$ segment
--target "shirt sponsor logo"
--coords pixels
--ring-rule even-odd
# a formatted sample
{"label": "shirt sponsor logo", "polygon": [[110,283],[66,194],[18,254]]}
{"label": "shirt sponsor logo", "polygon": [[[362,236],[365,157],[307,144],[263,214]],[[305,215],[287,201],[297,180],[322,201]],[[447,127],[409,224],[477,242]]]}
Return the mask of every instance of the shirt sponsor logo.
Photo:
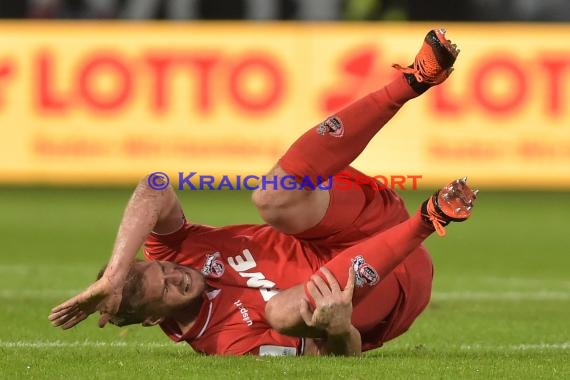
{"label": "shirt sponsor logo", "polygon": [[244,306],[240,300],[238,300],[234,302],[234,304],[238,309],[242,316],[242,319],[247,326],[252,326],[253,322],[250,317],[248,309]]}
{"label": "shirt sponsor logo", "polygon": [[225,268],[224,263],[218,258],[221,256],[219,252],[214,252],[216,253],[206,255],[206,260],[203,266],[201,271],[204,276],[212,278],[219,278],[223,275]]}
{"label": "shirt sponsor logo", "polygon": [[247,279],[246,285],[250,288],[258,288],[264,301],[266,302],[279,292],[273,288],[277,285],[272,281],[265,278],[265,275],[261,272],[249,272],[258,266],[252,254],[248,249],[244,249],[241,256],[229,257],[227,261],[231,268],[238,272],[240,276]]}
{"label": "shirt sponsor logo", "polygon": [[374,286],[379,280],[379,276],[375,269],[367,263],[366,263],[364,258],[362,256],[358,256],[352,259],[352,265],[356,275],[355,285],[360,288],[366,284],[370,286]]}

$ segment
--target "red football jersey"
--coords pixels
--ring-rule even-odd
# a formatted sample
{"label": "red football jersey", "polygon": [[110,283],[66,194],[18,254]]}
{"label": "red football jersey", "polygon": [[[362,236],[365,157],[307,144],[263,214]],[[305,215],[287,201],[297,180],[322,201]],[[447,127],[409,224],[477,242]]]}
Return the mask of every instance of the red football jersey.
{"label": "red football jersey", "polygon": [[162,236],[153,234],[146,240],[144,253],[147,259],[169,261],[192,267],[202,272],[206,278],[209,285],[216,288],[231,286],[243,288],[257,288],[266,302],[276,290],[289,288],[306,280],[331,257],[323,253],[316,252],[309,243],[281,233],[267,225],[237,225],[218,228],[193,224],[185,224],[178,232]]}
{"label": "red football jersey", "polygon": [[164,332],[175,342],[186,341],[195,351],[208,354],[243,355],[243,354],[292,356],[301,355],[303,351],[304,339],[282,335],[271,328],[264,319],[264,313],[265,303],[262,299],[260,293],[254,289],[228,286],[208,292],[204,296],[204,303],[193,327],[183,335],[179,332],[177,325],[174,321],[167,321],[160,325]]}
{"label": "red football jersey", "polygon": [[196,323],[185,335],[179,334],[176,323],[168,321],[161,325],[166,334],[175,341],[187,341],[196,351],[211,354],[298,355],[302,353],[304,340],[279,334],[268,325],[264,318],[265,303],[280,289],[285,289],[307,280],[324,263],[308,245],[290,236],[285,235],[266,225],[240,225],[217,228],[187,224],[175,234],[161,236],[153,234],[147,239],[144,252],[147,259],[171,261],[200,270],[204,275],[208,284],[217,290],[207,293]]}
{"label": "red football jersey", "polygon": [[[145,243],[145,255],[147,259],[169,261],[192,267],[202,272],[211,287],[218,290],[209,293],[193,328],[184,335],[180,335],[176,323],[168,322],[161,325],[163,329],[174,341],[186,341],[197,351],[210,354],[302,354],[303,340],[277,334],[264,320],[264,310],[267,301],[279,291],[307,281],[311,275],[340,252],[377,232],[385,230],[407,219],[408,215],[401,198],[388,189],[381,191],[362,185],[354,191],[333,191],[328,211],[319,225],[295,237],[281,233],[268,225],[237,225],[218,228],[187,223],[177,232],[166,235],[150,234]],[[383,343],[405,332],[428,303],[431,291],[432,273],[431,259],[423,247],[419,246],[391,275],[395,277],[396,286],[391,288],[389,298],[381,286],[374,287],[373,302],[381,302],[387,298],[397,300],[388,319],[379,321],[373,328],[361,331],[364,350],[380,347]],[[354,306],[353,322],[364,315],[369,315],[369,307]]]}

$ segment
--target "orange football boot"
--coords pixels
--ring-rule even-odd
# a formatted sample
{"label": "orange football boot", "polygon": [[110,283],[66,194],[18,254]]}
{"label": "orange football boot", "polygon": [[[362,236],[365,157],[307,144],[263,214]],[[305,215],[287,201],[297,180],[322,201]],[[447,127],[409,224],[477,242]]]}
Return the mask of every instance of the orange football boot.
{"label": "orange football boot", "polygon": [[432,224],[439,236],[445,236],[446,232],[444,227],[451,222],[460,222],[464,221],[470,217],[473,206],[479,190],[471,190],[467,185],[467,177],[456,180],[436,192],[421,205],[421,214],[423,218],[427,223]]}
{"label": "orange football boot", "polygon": [[394,64],[393,67],[403,72],[411,87],[419,94],[423,93],[432,86],[439,84],[446,80],[453,70],[453,65],[459,53],[458,47],[445,37],[446,30],[442,28],[429,31],[420,50],[416,56],[413,64],[407,67]]}

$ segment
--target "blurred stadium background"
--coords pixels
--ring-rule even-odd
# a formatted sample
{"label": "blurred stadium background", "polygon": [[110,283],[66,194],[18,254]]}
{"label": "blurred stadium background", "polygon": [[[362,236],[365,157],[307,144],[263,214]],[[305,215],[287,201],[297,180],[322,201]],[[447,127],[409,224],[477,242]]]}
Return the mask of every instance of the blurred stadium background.
{"label": "blurred stadium background", "polygon": [[[570,8],[565,0],[382,1],[378,0],[73,0],[1,1],[0,6],[0,129],[0,223],[3,245],[0,266],[0,378],[153,377],[352,378],[570,378],[570,259],[567,251],[570,207]],[[472,221],[451,227],[446,239],[432,238],[427,244],[433,254],[437,273],[432,304],[406,335],[367,355],[364,360],[323,359],[275,360],[201,358],[188,348],[171,344],[158,330],[133,327],[97,329],[93,319],[66,333],[51,328],[46,318],[50,308],[89,283],[109,255],[122,210],[138,178],[155,171],[167,172],[176,186],[178,172],[233,176],[264,173],[298,135],[338,108],[380,86],[394,75],[391,63],[409,64],[427,30],[443,25],[462,50],[450,81],[407,105],[374,140],[354,166],[374,175],[422,175],[415,191],[410,180],[400,192],[412,211],[431,190],[465,174],[482,191]],[[246,191],[184,191],[180,192],[188,217],[198,222],[217,225],[258,221]]]}

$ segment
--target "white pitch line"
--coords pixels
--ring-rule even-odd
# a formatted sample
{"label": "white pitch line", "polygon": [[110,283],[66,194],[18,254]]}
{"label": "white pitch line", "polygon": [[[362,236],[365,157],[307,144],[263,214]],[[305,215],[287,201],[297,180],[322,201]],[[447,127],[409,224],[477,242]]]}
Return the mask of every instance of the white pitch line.
{"label": "white pitch line", "polygon": [[58,348],[81,347],[97,348],[120,347],[162,348],[165,347],[176,347],[174,343],[156,343],[152,342],[146,343],[122,342],[85,341],[74,341],[70,342],[60,341],[0,341],[0,348]]}
{"label": "white pitch line", "polygon": [[570,350],[570,342],[566,342],[562,343],[547,343],[525,344],[501,345],[497,345],[467,344],[460,345],[459,348],[463,350],[492,351],[492,350],[503,351],[523,351],[546,350]]}
{"label": "white pitch line", "polygon": [[490,301],[533,301],[556,300],[562,301],[566,300],[570,300],[570,292],[564,291],[513,291],[491,292],[464,291],[450,292],[436,292],[438,291],[432,293],[432,299],[436,301],[461,300]]}
{"label": "white pitch line", "polygon": [[[570,300],[570,291],[559,291],[539,290],[537,291],[509,291],[493,292],[487,291],[483,292],[475,291],[463,291],[445,292],[435,291],[432,295],[432,300],[437,301],[459,301],[463,300],[484,301],[565,301]],[[21,299],[30,299],[34,300],[67,298],[79,293],[82,289],[4,289],[0,291],[0,299],[16,300]]]}
{"label": "white pitch line", "polygon": [[[146,343],[126,342],[81,341],[73,341],[69,342],[61,341],[0,341],[0,348],[10,349],[27,348],[75,348],[79,347],[92,348],[123,348],[127,347],[146,348],[165,348],[182,347],[173,343],[166,343],[150,342]],[[565,342],[561,343],[533,343],[502,345],[478,344],[464,344],[457,346],[446,346],[446,349],[450,348],[468,351],[542,351],[546,350],[557,351],[566,351],[570,350],[570,342]],[[440,348],[434,347],[434,351]]]}
{"label": "white pitch line", "polygon": [[20,265],[16,264],[12,265],[0,265],[0,273],[10,275],[28,275],[31,273],[41,273],[47,275],[60,272],[84,273],[89,273],[93,277],[93,273],[96,273],[96,266],[88,265],[68,265],[48,264],[40,263],[36,265]]}
{"label": "white pitch line", "polygon": [[534,277],[508,277],[486,276],[476,276],[478,277],[466,278],[462,280],[473,283],[481,283],[492,284],[502,286],[508,285],[509,286],[514,286],[528,288],[529,286],[534,288],[546,285],[556,285],[570,288],[570,281],[562,279],[558,279]]}
{"label": "white pitch line", "polygon": [[17,289],[15,290],[5,289],[0,291],[0,299],[51,299],[64,298],[73,296],[77,294],[81,291],[80,289],[74,290],[48,289]]}

